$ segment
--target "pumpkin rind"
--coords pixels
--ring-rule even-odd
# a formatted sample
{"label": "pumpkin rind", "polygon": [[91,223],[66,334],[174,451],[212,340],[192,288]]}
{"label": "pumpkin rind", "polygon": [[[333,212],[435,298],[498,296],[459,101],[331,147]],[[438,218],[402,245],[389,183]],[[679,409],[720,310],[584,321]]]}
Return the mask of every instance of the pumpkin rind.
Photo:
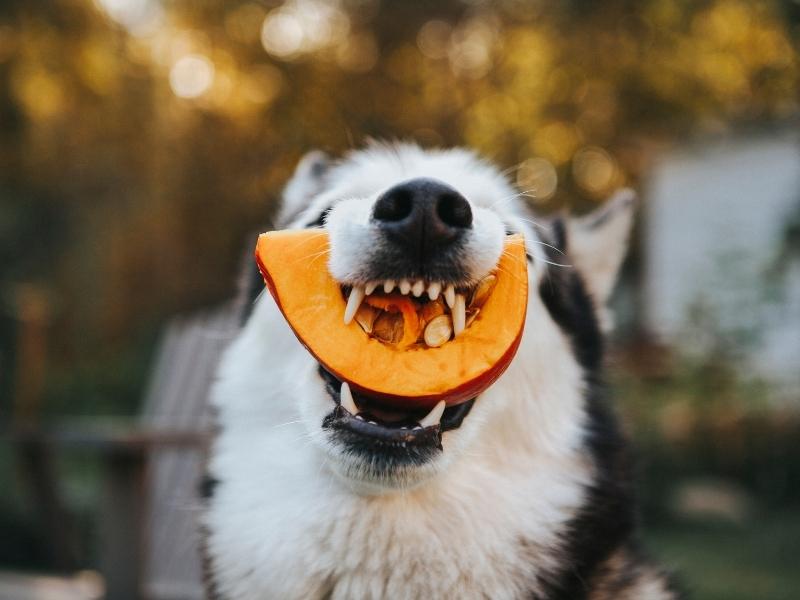
{"label": "pumpkin rind", "polygon": [[329,240],[326,232],[318,230],[283,230],[260,234],[256,248],[256,259],[269,291],[298,339],[324,367],[339,379],[347,381],[355,391],[396,406],[428,408],[444,398],[449,406],[471,399],[491,385],[509,365],[520,343],[527,309],[527,263],[523,237],[518,235],[509,236],[496,270],[497,283],[474,322],[456,338],[436,348],[418,347],[393,347],[368,336],[355,321],[345,326],[343,319],[345,304],[339,283],[332,278],[327,267]]}

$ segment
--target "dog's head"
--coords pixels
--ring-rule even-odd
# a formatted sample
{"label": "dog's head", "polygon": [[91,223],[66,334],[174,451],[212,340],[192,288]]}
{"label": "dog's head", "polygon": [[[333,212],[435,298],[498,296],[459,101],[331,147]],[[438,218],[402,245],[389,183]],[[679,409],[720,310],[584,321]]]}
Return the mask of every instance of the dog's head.
{"label": "dog's head", "polygon": [[518,353],[505,375],[479,397],[428,415],[384,406],[376,399],[348,392],[350,387],[318,366],[308,354],[306,364],[314,364],[311,380],[296,398],[307,432],[326,453],[326,463],[348,481],[372,492],[415,485],[448,468],[458,457],[468,461],[470,451],[534,446],[545,449],[552,443],[573,443],[582,426],[582,394],[587,377],[594,376],[600,363],[601,323],[607,320],[605,306],[625,250],[631,218],[632,195],[626,191],[599,210],[579,220],[534,221],[520,200],[521,193],[493,166],[465,150],[426,151],[412,145],[374,145],[334,163],[321,153],[306,155],[286,188],[278,225],[291,228],[326,227],[330,237],[329,271],[348,293],[398,290],[424,300],[447,294],[465,294],[497,266],[507,234],[522,233],[526,241],[530,288],[526,329]]}

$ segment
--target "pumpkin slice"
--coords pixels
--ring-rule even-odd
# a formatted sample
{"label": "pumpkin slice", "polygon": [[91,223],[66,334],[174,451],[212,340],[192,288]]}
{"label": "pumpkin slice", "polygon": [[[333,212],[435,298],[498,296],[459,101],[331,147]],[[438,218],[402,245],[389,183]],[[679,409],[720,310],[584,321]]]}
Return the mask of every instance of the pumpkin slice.
{"label": "pumpkin slice", "polygon": [[395,406],[407,408],[430,408],[443,398],[449,406],[471,399],[489,387],[508,367],[520,343],[527,309],[527,263],[523,237],[518,235],[507,236],[504,251],[494,272],[493,290],[482,301],[477,317],[456,337],[433,348],[418,342],[425,312],[418,299],[398,298],[397,294],[368,296],[368,306],[403,316],[404,333],[397,343],[390,344],[373,337],[355,320],[346,325],[343,320],[346,303],[341,286],[330,274],[327,267],[329,240],[326,232],[318,230],[282,230],[261,234],[256,245],[256,259],[269,291],[298,339],[325,368],[340,380],[348,382],[354,391]]}

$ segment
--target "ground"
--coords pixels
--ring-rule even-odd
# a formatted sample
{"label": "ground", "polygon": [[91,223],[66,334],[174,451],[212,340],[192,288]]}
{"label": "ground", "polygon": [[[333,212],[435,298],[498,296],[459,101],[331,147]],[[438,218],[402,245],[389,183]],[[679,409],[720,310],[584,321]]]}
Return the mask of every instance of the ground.
{"label": "ground", "polygon": [[744,524],[702,521],[678,521],[647,528],[646,535],[648,548],[665,564],[682,574],[681,578],[695,600],[793,600],[800,597],[800,570],[797,565],[800,554],[800,511],[762,512]]}

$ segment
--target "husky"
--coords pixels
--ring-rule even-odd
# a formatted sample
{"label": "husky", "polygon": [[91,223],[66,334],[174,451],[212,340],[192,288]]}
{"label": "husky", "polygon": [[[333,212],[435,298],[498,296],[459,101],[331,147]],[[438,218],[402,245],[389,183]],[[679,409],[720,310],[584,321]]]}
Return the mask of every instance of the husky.
{"label": "husky", "polygon": [[424,289],[433,296],[449,286],[467,290],[496,267],[507,235],[521,233],[526,241],[529,284],[526,324],[518,352],[505,373],[480,396],[432,415],[405,414],[420,423],[407,445],[390,444],[401,420],[384,419],[379,401],[352,393],[347,385],[323,369],[295,337],[270,296],[262,293],[243,329],[225,353],[211,394],[219,425],[207,467],[209,480],[202,519],[207,585],[210,597],[227,600],[302,599],[510,599],[669,600],[679,597],[669,576],[643,556],[638,544],[631,467],[626,442],[607,403],[603,379],[603,333],[612,320],[607,303],[626,250],[634,209],[633,193],[625,189],[588,216],[535,221],[517,191],[497,168],[466,149],[426,150],[413,144],[374,144],[334,161],[318,151],[305,157],[286,186],[277,220],[279,228],[326,228],[330,238],[329,272],[344,288]]}

